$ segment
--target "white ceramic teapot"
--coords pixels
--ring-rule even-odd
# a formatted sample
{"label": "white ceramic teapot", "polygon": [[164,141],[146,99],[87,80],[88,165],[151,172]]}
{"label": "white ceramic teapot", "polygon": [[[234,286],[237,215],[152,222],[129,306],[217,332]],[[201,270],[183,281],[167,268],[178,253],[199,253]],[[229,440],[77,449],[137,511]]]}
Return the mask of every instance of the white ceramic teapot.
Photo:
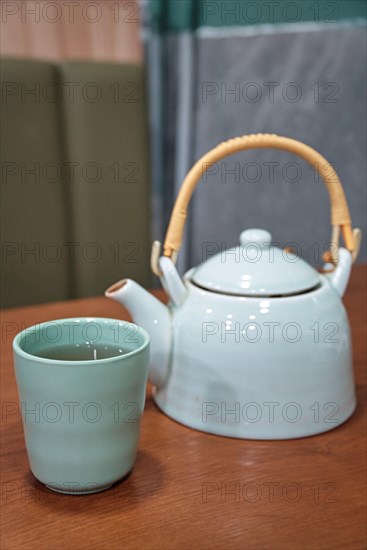
{"label": "white ceramic teapot", "polygon": [[[352,262],[359,250],[360,230],[352,230],[349,211],[341,184],[332,166],[317,152],[298,141],[273,135],[259,134],[232,139],[216,147],[196,163],[184,180],[173,211],[164,246],[164,255],[160,257],[160,242],[153,243],[152,265],[170,299],[167,307],[130,279],[117,282],[105,294],[126,306],[135,321],[149,331],[151,336],[151,356],[150,377],[155,387],[154,398],[158,406],[168,415],[189,427],[216,434],[241,438],[266,439],[281,439],[308,436],[337,427],[353,413],[356,405],[353,375],[350,330],[346,313],[341,300],[349,278]],[[317,168],[324,180],[330,195],[333,232],[331,242],[337,246],[341,227],[346,248],[325,254],[327,272],[321,274],[296,255],[272,245],[270,233],[255,229],[241,232],[239,246],[213,256],[202,264],[188,271],[181,280],[174,265],[181,242],[189,199],[204,171],[213,163],[230,154],[257,147],[283,149],[297,154]]]}

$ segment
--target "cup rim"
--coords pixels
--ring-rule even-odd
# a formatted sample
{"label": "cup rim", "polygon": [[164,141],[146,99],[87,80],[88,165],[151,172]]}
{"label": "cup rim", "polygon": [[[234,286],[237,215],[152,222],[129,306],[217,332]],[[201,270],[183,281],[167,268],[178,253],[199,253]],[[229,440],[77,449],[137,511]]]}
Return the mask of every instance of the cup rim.
{"label": "cup rim", "polygon": [[[26,359],[32,359],[38,363],[50,364],[52,365],[59,364],[77,366],[81,367],[101,364],[112,363],[131,357],[139,353],[149,346],[150,342],[150,336],[148,332],[140,326],[128,320],[100,317],[78,316],[80,317],[54,319],[33,325],[19,332],[13,339],[13,350],[15,354]],[[125,354],[96,360],[60,360],[41,357],[34,355],[23,350],[20,345],[23,335],[34,329],[34,330],[39,329],[50,323],[73,322],[86,320],[96,322],[101,321],[111,323],[128,323],[129,325],[137,328],[139,333],[143,335],[144,339],[143,343],[135,349]]]}

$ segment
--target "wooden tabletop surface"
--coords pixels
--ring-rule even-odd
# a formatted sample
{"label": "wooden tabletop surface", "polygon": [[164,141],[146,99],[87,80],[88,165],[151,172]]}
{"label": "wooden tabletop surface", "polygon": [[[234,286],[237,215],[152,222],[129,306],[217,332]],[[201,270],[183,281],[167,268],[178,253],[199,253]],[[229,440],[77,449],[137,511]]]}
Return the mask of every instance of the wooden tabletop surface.
{"label": "wooden tabletop surface", "polygon": [[106,492],[87,496],[74,496],[52,493],[34,478],[29,469],[18,408],[16,386],[12,363],[11,342],[15,332],[33,324],[53,319],[77,316],[97,316],[129,319],[128,314],[117,304],[102,297],[7,310],[2,313],[2,361],[1,366],[2,432],[1,471],[2,529],[1,550],[42,549],[140,549],[235,549],[303,549],[366,549],[366,476],[365,472],[366,440],[366,266],[354,267],[351,282],[344,301],[352,324],[358,407],[351,420],[332,431],[308,438],[284,441],[260,441],[238,440],[210,435],[186,428],[162,414],[153,403],[149,388],[143,421],[140,445],[136,463],[130,476]]}

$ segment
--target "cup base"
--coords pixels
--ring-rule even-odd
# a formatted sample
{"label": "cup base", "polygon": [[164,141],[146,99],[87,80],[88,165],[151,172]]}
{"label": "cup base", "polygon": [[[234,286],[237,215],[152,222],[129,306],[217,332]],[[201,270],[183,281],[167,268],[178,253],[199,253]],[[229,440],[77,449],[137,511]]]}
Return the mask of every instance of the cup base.
{"label": "cup base", "polygon": [[63,489],[51,485],[45,484],[46,487],[54,492],[56,492],[62,494],[66,494],[78,496],[79,495],[84,495],[96,493],[104,491],[112,487],[113,483],[111,484],[110,484],[98,487],[94,487],[86,490],[80,490],[80,491],[73,489],[67,490],[69,489]]}

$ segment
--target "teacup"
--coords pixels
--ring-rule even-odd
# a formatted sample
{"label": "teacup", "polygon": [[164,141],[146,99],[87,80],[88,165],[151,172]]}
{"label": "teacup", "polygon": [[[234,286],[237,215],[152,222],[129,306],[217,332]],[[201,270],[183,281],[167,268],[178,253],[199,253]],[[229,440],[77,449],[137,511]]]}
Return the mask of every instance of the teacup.
{"label": "teacup", "polygon": [[85,494],[104,490],[125,476],[132,468],[135,460],[140,432],[140,420],[144,408],[149,356],[149,335],[145,330],[130,322],[99,318],[74,318],[58,320],[36,325],[21,332],[15,337],[13,344],[15,369],[27,451],[31,470],[36,478],[51,489],[62,493]]}

